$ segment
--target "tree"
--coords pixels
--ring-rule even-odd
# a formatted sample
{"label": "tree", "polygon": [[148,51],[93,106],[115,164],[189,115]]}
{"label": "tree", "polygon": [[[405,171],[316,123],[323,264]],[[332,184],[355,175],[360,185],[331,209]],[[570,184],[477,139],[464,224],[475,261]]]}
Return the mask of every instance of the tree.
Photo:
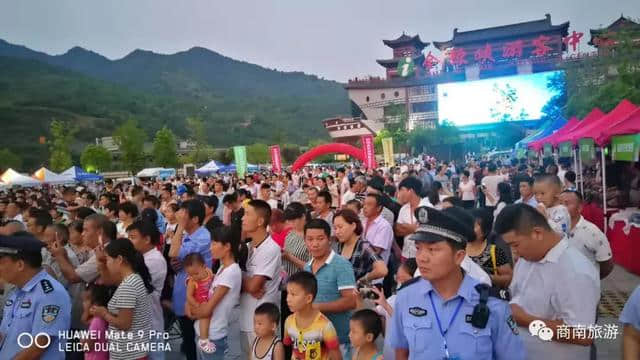
{"label": "tree", "polygon": [[412,148],[418,153],[427,152],[434,154],[438,157],[451,159],[454,152],[461,147],[458,147],[461,141],[459,129],[451,123],[447,121],[442,121],[444,122],[435,128],[417,128],[412,130],[408,135],[408,141]]}
{"label": "tree", "polygon": [[189,139],[195,144],[195,148],[193,152],[190,157],[193,163],[200,163],[209,160],[209,157],[206,150],[207,145],[206,138],[206,132],[205,125],[201,118],[197,116],[187,117],[186,122],[187,128],[189,135]]}
{"label": "tree", "polygon": [[178,165],[177,148],[174,133],[165,126],[156,132],[153,144],[153,156],[155,164],[162,167],[173,168]]}
{"label": "tree", "polygon": [[132,172],[139,170],[144,166],[144,142],[146,138],[146,133],[142,129],[138,127],[138,123],[135,119],[131,118],[117,128],[113,135],[114,139],[122,154],[122,162],[126,169]]}
{"label": "tree", "polygon": [[22,160],[19,156],[8,149],[5,148],[0,150],[0,170],[4,171],[10,168],[15,169],[20,169],[22,166]]}
{"label": "tree", "polygon": [[248,163],[259,164],[264,164],[270,162],[270,155],[268,146],[266,144],[256,143],[246,147],[247,159]]}
{"label": "tree", "polygon": [[282,146],[281,153],[283,163],[291,164],[301,155],[301,151],[299,146],[294,144],[286,144]]}
{"label": "tree", "polygon": [[640,35],[640,29],[631,27],[620,29],[614,34],[608,34],[609,39],[613,41],[607,46],[608,55],[590,58],[574,63],[570,63],[565,66],[567,79],[566,83],[568,96],[565,114],[567,117],[576,116],[582,118],[591,111],[594,107],[598,107],[605,112],[611,111],[621,100],[626,99],[634,103],[640,103],[640,71],[638,64],[640,57],[640,50],[634,42]]}
{"label": "tree", "polygon": [[51,154],[50,159],[50,167],[55,171],[62,171],[72,166],[73,165],[71,155],[71,146],[76,130],[72,128],[68,123],[52,119],[50,126],[51,137],[50,150]]}
{"label": "tree", "polygon": [[100,145],[91,144],[86,146],[81,155],[80,160],[81,164],[83,168],[90,172],[97,172],[109,170],[111,168],[112,158],[111,153],[104,147]]}

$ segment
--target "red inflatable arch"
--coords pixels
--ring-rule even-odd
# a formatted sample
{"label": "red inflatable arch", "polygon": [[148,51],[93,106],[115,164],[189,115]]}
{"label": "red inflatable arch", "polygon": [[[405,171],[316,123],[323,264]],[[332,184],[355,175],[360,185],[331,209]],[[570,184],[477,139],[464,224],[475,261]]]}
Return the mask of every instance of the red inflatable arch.
{"label": "red inflatable arch", "polygon": [[[332,143],[320,145],[309,150],[300,156],[292,165],[292,171],[294,172],[300,169],[312,160],[320,156],[328,154],[337,153],[346,154],[359,160],[364,163],[366,160],[363,150],[354,146],[342,143]],[[376,165],[374,161],[374,168]]]}

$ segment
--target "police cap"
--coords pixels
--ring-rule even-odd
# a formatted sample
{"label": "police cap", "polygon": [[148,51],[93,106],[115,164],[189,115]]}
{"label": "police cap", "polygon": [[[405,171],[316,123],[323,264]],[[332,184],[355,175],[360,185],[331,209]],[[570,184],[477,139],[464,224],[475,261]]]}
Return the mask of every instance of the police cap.
{"label": "police cap", "polygon": [[441,211],[431,207],[422,206],[415,209],[415,216],[418,222],[418,227],[415,233],[411,235],[410,239],[416,242],[426,242],[433,243],[443,241],[448,241],[466,246],[468,235],[466,229],[466,224],[452,214]]}
{"label": "police cap", "polygon": [[44,244],[32,235],[27,233],[26,234],[3,236],[5,235],[0,235],[0,256],[10,254],[16,255],[20,252],[27,252],[40,253],[43,246],[44,248]]}

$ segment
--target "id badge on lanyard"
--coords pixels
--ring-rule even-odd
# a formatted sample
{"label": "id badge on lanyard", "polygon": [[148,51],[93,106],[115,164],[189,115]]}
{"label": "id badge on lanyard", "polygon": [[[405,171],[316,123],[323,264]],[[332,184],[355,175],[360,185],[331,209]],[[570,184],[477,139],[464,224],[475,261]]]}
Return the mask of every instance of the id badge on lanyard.
{"label": "id badge on lanyard", "polygon": [[446,329],[443,330],[439,315],[437,311],[432,297],[432,293],[430,291],[429,296],[433,312],[435,316],[439,331],[442,337],[443,341],[443,348],[445,355],[444,360],[461,360],[459,356],[455,355],[451,355],[449,352],[448,346],[446,338],[446,334],[453,323],[458,314],[464,300],[461,298],[452,316]]}

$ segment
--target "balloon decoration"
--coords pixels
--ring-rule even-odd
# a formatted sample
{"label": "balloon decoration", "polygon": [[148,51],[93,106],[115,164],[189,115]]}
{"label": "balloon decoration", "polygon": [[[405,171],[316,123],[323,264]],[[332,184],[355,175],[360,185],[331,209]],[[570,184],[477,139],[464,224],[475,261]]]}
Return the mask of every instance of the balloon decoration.
{"label": "balloon decoration", "polygon": [[[359,160],[364,163],[366,159],[363,149],[361,149],[351,145],[342,143],[332,143],[320,145],[309,150],[303,154],[293,163],[291,171],[294,172],[304,167],[307,163],[316,158],[323,155],[337,153],[347,154],[348,155]],[[374,168],[378,165],[374,163]]]}

